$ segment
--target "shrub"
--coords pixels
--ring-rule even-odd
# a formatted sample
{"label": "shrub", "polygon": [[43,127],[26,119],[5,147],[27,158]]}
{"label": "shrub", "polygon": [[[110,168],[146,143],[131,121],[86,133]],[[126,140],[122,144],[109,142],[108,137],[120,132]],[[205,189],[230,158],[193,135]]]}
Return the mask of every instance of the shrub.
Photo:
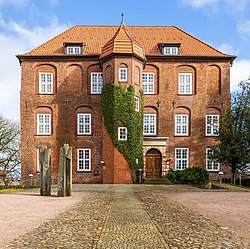
{"label": "shrub", "polygon": [[207,171],[201,168],[197,167],[193,167],[191,168],[187,168],[181,171],[179,170],[177,171],[169,170],[168,177],[171,182],[175,184],[191,184],[198,185],[204,187],[208,184],[209,180],[209,175]]}

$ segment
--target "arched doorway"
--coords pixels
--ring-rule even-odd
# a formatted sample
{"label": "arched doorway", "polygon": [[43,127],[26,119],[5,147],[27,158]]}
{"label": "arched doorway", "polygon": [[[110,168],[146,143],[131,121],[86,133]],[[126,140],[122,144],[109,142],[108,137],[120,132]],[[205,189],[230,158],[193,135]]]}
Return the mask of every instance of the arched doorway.
{"label": "arched doorway", "polygon": [[145,156],[145,160],[146,164],[145,165],[145,172],[147,178],[151,177],[160,178],[162,175],[162,156],[160,151],[156,149],[152,149],[148,150]]}

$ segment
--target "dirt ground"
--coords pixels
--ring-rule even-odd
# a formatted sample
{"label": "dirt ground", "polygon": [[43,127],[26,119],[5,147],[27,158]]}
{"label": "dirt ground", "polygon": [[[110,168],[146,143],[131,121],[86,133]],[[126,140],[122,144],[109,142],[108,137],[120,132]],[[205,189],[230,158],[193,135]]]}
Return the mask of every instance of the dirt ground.
{"label": "dirt ground", "polygon": [[75,193],[70,197],[59,198],[55,196],[46,197],[46,196],[41,197],[39,193],[31,192],[18,192],[20,193],[8,194],[1,194],[0,197],[0,246],[24,234],[28,231],[39,226],[42,223],[54,217],[69,208],[81,199],[86,193],[81,192]]}
{"label": "dirt ground", "polygon": [[237,235],[250,242],[250,192],[203,192],[173,193],[167,192],[165,195],[181,204],[190,208],[196,212],[203,215],[208,218],[216,222],[222,226],[227,227],[231,230],[235,232]]}
{"label": "dirt ground", "polygon": [[[60,213],[68,209],[82,198],[87,195],[87,192],[74,192],[72,197],[59,198],[55,196],[47,197],[41,197],[37,192],[19,192],[21,193],[9,194],[4,194],[0,195],[0,246],[24,234],[28,231],[39,226],[40,224],[53,218]],[[216,222],[223,227],[227,227],[239,236],[250,242],[250,192],[169,192],[165,188],[162,194],[169,198],[178,202],[198,213]],[[91,190],[92,188],[110,190],[115,186],[99,185],[83,185],[85,191]],[[143,186],[137,186],[145,191],[148,187],[152,192],[153,186]]]}

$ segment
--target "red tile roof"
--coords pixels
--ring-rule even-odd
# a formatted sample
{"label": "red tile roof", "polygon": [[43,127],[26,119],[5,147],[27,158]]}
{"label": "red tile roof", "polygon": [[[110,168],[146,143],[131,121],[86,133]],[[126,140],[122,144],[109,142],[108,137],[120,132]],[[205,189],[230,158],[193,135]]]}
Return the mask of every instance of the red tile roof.
{"label": "red tile roof", "polygon": [[102,50],[100,58],[103,58],[111,54],[116,53],[134,54],[142,58],[143,59],[145,59],[144,51],[141,45],[132,37],[131,36],[127,30],[124,24],[122,23],[115,34],[113,38],[105,44]]}
{"label": "red tile roof", "polygon": [[[22,55],[64,55],[64,50],[63,45],[65,42],[76,43],[86,43],[84,50],[84,54],[89,55],[100,55],[105,56],[111,52],[131,51],[142,56],[142,54],[149,55],[162,55],[158,45],[160,43],[168,43],[173,44],[180,43],[180,55],[185,56],[213,56],[226,57],[230,56],[215,49],[209,45],[196,38],[177,27],[173,26],[126,26],[126,29],[121,28],[122,25],[119,26],[75,26],[69,29],[41,45],[27,53]],[[124,47],[121,45],[127,45]]]}

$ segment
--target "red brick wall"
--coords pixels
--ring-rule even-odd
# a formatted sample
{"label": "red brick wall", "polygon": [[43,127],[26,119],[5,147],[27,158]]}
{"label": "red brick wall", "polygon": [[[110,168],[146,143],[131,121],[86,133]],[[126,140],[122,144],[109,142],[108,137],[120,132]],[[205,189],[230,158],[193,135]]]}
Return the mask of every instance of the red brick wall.
{"label": "red brick wall", "polygon": [[[230,97],[229,74],[230,62],[203,60],[164,60],[148,58],[145,70],[142,62],[136,59],[116,57],[104,62],[102,69],[98,60],[94,58],[82,59],[55,59],[47,60],[23,59],[22,65],[21,88],[21,125],[22,133],[21,138],[22,146],[21,151],[22,155],[22,179],[28,179],[28,173],[37,173],[37,148],[45,145],[52,149],[51,167],[53,176],[57,178],[57,168],[59,157],[59,149],[65,141],[73,147],[73,182],[102,182],[100,163],[101,159],[107,162],[107,167],[114,162],[115,171],[122,165],[126,165],[124,158],[114,151],[114,147],[109,153],[108,147],[102,147],[103,143],[111,144],[103,130],[103,120],[101,112],[101,95],[90,95],[90,73],[104,71],[107,65],[111,67],[106,71],[111,73],[113,77],[103,74],[106,81],[118,79],[118,70],[120,63],[125,63],[129,70],[129,81],[136,86],[136,95],[142,83],[142,75],[138,76],[142,71],[155,72],[156,90],[155,95],[145,95],[145,106],[152,108],[158,113],[158,120],[157,135],[170,137],[166,147],[167,157],[172,157],[174,162],[174,148],[181,146],[187,146],[190,151],[189,166],[199,166],[205,168],[205,148],[217,143],[216,138],[205,136],[205,116],[212,109],[221,113],[228,106]],[[51,112],[53,123],[51,136],[37,136],[36,131],[36,113],[40,110],[37,108],[44,108]],[[174,114],[183,109],[190,111],[190,126],[189,135],[184,137],[178,137],[174,135]],[[77,113],[80,108],[89,108],[92,115],[92,134],[88,136],[77,135]],[[193,72],[193,86],[195,94],[188,96],[182,96],[178,94],[178,72]],[[38,75],[40,71],[53,72],[54,76],[54,93],[50,95],[38,94]],[[91,148],[92,172],[77,172],[77,148]],[[113,177],[119,179],[120,173],[117,171],[116,175],[109,174],[107,182],[117,181]],[[98,176],[94,176],[94,170],[98,170]],[[118,83],[128,87],[128,83]],[[156,104],[160,100],[160,107]],[[123,168],[127,171],[127,165]],[[65,99],[69,100],[67,105]],[[119,159],[116,162],[115,156]]]}

